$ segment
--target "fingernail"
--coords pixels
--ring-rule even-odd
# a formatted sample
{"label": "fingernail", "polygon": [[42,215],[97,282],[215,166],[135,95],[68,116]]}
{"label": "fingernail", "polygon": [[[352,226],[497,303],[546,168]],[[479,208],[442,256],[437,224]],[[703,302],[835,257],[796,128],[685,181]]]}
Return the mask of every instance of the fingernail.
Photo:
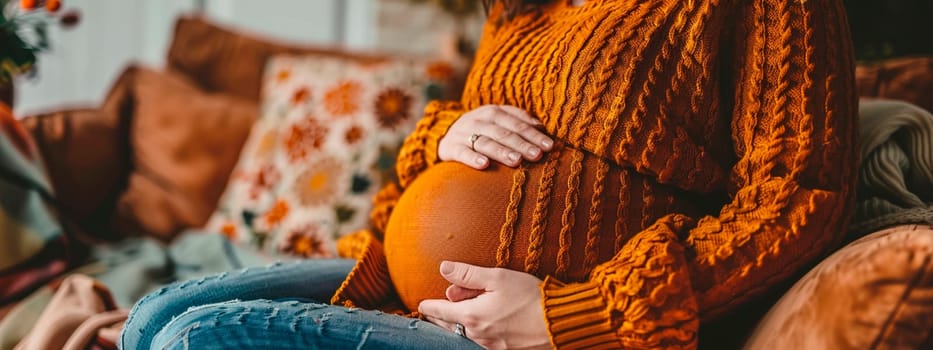
{"label": "fingernail", "polygon": [[454,268],[453,264],[447,261],[443,261],[440,265],[440,271],[443,275],[447,275],[453,272]]}
{"label": "fingernail", "polygon": [[550,148],[553,144],[554,143],[550,140],[544,140],[543,142],[542,140],[542,145],[546,148]]}
{"label": "fingernail", "polygon": [[487,160],[486,157],[482,156],[480,156],[475,159],[477,160],[475,160],[478,165],[483,165],[485,164]]}
{"label": "fingernail", "polygon": [[518,160],[522,158],[522,155],[517,152],[510,152],[509,155],[509,159],[514,160]]}
{"label": "fingernail", "polygon": [[540,153],[540,150],[536,148],[531,148],[529,152],[533,157],[537,157]]}

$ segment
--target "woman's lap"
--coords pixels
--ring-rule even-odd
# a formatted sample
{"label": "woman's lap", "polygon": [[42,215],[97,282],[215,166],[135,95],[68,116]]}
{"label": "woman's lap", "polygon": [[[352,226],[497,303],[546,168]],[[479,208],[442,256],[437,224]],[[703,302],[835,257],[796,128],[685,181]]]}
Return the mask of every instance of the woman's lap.
{"label": "woman's lap", "polygon": [[152,344],[159,349],[369,349],[481,349],[475,343],[430,323],[421,320],[386,314],[378,311],[351,309],[333,305],[294,301],[249,300],[220,303],[194,308],[182,314],[168,324],[155,337]]}
{"label": "woman's lap", "polygon": [[383,313],[315,303],[329,300],[354,265],[353,260],[305,260],[297,262],[273,264],[269,266],[245,269],[172,284],[151,293],[138,302],[131,312],[120,338],[120,349],[203,348],[316,348],[380,348],[389,347],[401,349],[458,348],[478,348],[476,344],[427,322]]}
{"label": "woman's lap", "polygon": [[149,348],[149,343],[155,333],[175,317],[193,307],[236,300],[296,298],[327,301],[342,282],[354,265],[353,260],[304,260],[290,263],[278,263],[263,267],[248,268],[170,284],[144,297],[133,307],[120,338],[121,348],[127,350]]}

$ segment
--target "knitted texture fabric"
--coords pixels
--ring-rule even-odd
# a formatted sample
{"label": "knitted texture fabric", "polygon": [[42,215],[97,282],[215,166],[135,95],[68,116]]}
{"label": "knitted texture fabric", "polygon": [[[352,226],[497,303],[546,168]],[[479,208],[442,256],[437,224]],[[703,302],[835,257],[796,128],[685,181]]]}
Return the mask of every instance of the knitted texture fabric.
{"label": "knitted texture fabric", "polygon": [[864,100],[859,107],[859,120],[861,140],[860,153],[862,160],[859,176],[858,196],[855,213],[848,238],[853,239],[888,226],[913,223],[933,224],[933,141],[933,114],[917,106],[905,102],[886,100]]}
{"label": "knitted texture fabric", "polygon": [[[700,321],[721,315],[796,273],[842,240],[854,201],[857,158],[856,100],[851,42],[841,0],[772,0],[642,1],[588,0],[578,8],[559,0],[508,21],[497,20],[503,9],[493,7],[461,101],[432,103],[398,155],[398,169],[402,201],[411,182],[438,163],[436,146],[447,130],[463,113],[486,104],[509,104],[525,109],[542,121],[547,132],[573,151],[569,160],[551,167],[544,160],[542,177],[513,176],[500,241],[490,248],[503,263],[512,260],[500,247],[508,247],[516,237],[530,237],[529,247],[558,245],[553,257],[556,274],[541,273],[544,314],[555,348],[694,348]],[[365,243],[365,249],[351,249],[360,262],[332,299],[334,303],[365,308],[398,307],[399,300],[389,275],[380,232],[369,230],[347,238]],[[534,230],[555,220],[561,224],[557,241],[535,242]],[[530,210],[515,203],[533,205],[530,232],[521,235],[505,226],[521,227],[517,212]],[[605,221],[601,203],[616,203],[614,219]],[[678,212],[676,203],[691,202],[699,212]],[[612,248],[608,259],[588,251]],[[597,166],[583,166],[589,158],[598,158]],[[539,268],[533,261],[521,270]]]}

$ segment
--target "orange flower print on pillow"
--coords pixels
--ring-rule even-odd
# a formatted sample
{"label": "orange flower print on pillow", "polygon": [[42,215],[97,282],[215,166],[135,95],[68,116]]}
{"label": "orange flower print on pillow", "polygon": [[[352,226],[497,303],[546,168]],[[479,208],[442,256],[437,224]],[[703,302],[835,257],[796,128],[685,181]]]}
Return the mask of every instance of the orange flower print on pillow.
{"label": "orange flower print on pillow", "polygon": [[280,179],[281,175],[274,165],[270,164],[264,164],[257,172],[254,181],[254,185],[261,188],[265,189],[269,189],[276,184],[277,184]]}
{"label": "orange flower print on pillow", "polygon": [[261,118],[256,121],[217,209],[208,224],[208,229],[225,235],[236,242],[274,256],[281,254],[306,258],[336,257],[336,238],[369,226],[371,212],[376,217],[387,216],[391,208],[373,208],[373,196],[386,184],[397,181],[394,169],[399,146],[416,124],[427,101],[444,96],[450,83],[459,82],[457,68],[446,62],[408,59],[361,63],[341,58],[312,55],[279,55],[270,58],[263,73],[260,108]]}
{"label": "orange flower print on pillow", "polygon": [[409,117],[412,104],[412,97],[402,90],[397,88],[388,88],[379,93],[375,102],[375,113],[378,121],[381,126],[388,129],[393,128]]}
{"label": "orange flower print on pillow", "polygon": [[339,83],[325,93],[324,100],[324,105],[328,113],[338,117],[351,115],[357,112],[360,108],[359,101],[362,88],[358,82],[352,81],[344,81]]}
{"label": "orange flower print on pillow", "polygon": [[292,96],[292,103],[295,105],[301,105],[307,103],[311,98],[311,93],[309,87],[303,87],[296,90],[295,91]]}
{"label": "orange flower print on pillow", "polygon": [[354,144],[359,141],[364,137],[364,132],[363,128],[358,125],[353,125],[349,128],[348,128],[344,135],[345,142],[350,145]]}
{"label": "orange flower print on pillow", "polygon": [[276,150],[277,144],[279,137],[279,131],[273,128],[265,131],[259,140],[258,144],[254,146],[255,148],[255,157],[260,159],[264,159],[272,155]]}
{"label": "orange flower print on pillow", "polygon": [[314,118],[309,116],[291,126],[285,139],[285,146],[288,157],[293,163],[304,159],[313,151],[319,150],[323,145],[328,132],[328,128],[324,126]]}
{"label": "orange flower print on pillow", "polygon": [[279,83],[283,83],[287,81],[288,81],[292,74],[290,69],[280,69],[276,74],[276,81]]}
{"label": "orange flower print on pillow", "polygon": [[235,224],[231,222],[227,222],[222,225],[221,230],[221,234],[228,238],[231,241],[236,241],[237,237],[237,228]]}
{"label": "orange flower print on pillow", "polygon": [[265,214],[265,220],[269,227],[274,227],[281,223],[284,219],[288,216],[290,209],[288,202],[281,200],[277,200],[270,210]]}
{"label": "orange flower print on pillow", "polygon": [[294,186],[294,192],[301,204],[307,206],[315,206],[323,204],[331,203],[341,189],[339,185],[344,183],[344,162],[331,157],[326,157],[320,159],[313,163],[309,164],[308,168],[296,178]]}
{"label": "orange flower print on pillow", "polygon": [[281,180],[281,172],[272,164],[265,164],[259,167],[252,179],[252,182],[249,194],[251,199],[256,200],[264,192],[271,191],[276,184]]}
{"label": "orange flower print on pillow", "polygon": [[307,258],[333,258],[331,245],[333,240],[318,226],[314,224],[307,224],[288,231],[287,235],[281,243],[279,249],[283,252]]}

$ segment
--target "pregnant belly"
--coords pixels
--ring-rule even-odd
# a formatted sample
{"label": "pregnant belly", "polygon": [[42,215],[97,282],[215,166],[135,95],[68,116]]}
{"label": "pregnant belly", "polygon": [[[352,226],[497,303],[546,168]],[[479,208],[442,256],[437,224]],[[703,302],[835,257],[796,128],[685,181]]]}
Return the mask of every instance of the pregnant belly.
{"label": "pregnant belly", "polygon": [[386,228],[384,244],[390,276],[401,300],[409,310],[416,310],[419,302],[428,298],[442,298],[449,283],[439,275],[439,263],[444,260],[459,261],[486,267],[502,267],[531,273],[538,276],[553,275],[566,282],[583,280],[597,263],[607,261],[630,235],[640,230],[644,222],[654,221],[654,213],[664,214],[674,202],[671,193],[635,173],[614,167],[596,157],[566,149],[558,153],[549,153],[545,159],[518,169],[497,165],[480,172],[459,163],[447,162],[436,165],[419,176],[405,191],[397,203]]}

